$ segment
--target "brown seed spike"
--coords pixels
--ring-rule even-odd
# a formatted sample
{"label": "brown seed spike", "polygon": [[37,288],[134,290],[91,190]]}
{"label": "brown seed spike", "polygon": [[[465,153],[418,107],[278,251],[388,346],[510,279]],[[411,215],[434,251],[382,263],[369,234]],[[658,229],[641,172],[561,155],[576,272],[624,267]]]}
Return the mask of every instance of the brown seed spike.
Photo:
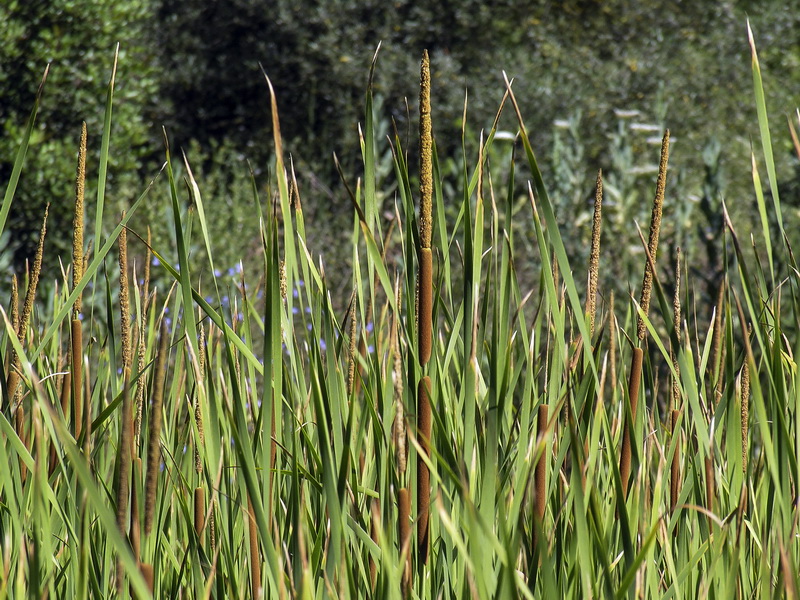
{"label": "brown seed spike", "polygon": [[589,275],[586,304],[586,311],[589,315],[590,319],[589,324],[589,336],[593,336],[596,314],[596,298],[598,286],[601,232],[602,222],[602,206],[603,190],[602,171],[600,170],[597,175],[593,218],[589,268]]}
{"label": "brown seed spike", "polygon": [[629,381],[629,390],[630,408],[631,416],[630,421],[626,419],[624,424],[620,466],[620,474],[622,487],[624,496],[627,498],[628,486],[628,481],[631,469],[632,451],[632,430],[635,420],[642,372],[643,358],[643,352],[641,348],[634,348],[633,352],[630,376]]}
{"label": "brown seed spike", "polygon": [[15,332],[19,330],[19,297],[18,284],[16,274],[12,274],[11,289],[11,300],[10,315],[12,328]]}
{"label": "brown seed spike", "polygon": [[[669,155],[669,143],[670,133],[667,129],[662,140],[661,153],[654,201],[652,211],[648,245],[648,249],[654,265],[656,260],[665,192],[667,167]],[[649,261],[646,261],[643,279],[640,303],[643,314],[648,315],[654,274]],[[639,340],[644,340],[646,333],[646,326],[640,314],[637,320],[637,333]]]}
{"label": "brown seed spike", "polygon": [[[73,225],[73,289],[77,286],[83,275],[84,255],[83,247],[84,241],[84,207],[87,134],[86,122],[82,123],[76,178],[76,192],[75,211]],[[73,317],[76,318],[81,311],[82,300],[79,294],[73,308]]]}
{"label": "brown seed spike", "polygon": [[404,567],[401,582],[402,596],[406,598],[410,597],[411,579],[411,556],[410,539],[411,535],[410,518],[411,503],[410,496],[408,489],[404,488],[399,490],[398,495],[398,521],[400,549],[401,556],[405,555]]}
{"label": "brown seed spike", "polygon": [[420,205],[420,244],[422,248],[430,248],[432,237],[432,138],[431,109],[430,93],[431,89],[430,64],[427,49],[423,53],[421,65],[420,88],[420,189],[421,196]]}
{"label": "brown seed spike", "polygon": [[424,366],[429,362],[432,352],[432,321],[433,299],[433,268],[432,253],[429,248],[421,248],[419,257],[420,261],[419,311],[418,325],[419,329],[419,357],[420,365]]}
{"label": "brown seed spike", "polygon": [[[536,463],[535,470],[535,512],[540,525],[545,513],[546,503],[545,504],[546,490],[546,456],[544,453]],[[537,443],[544,439],[547,430],[548,414],[549,410],[547,405],[541,404],[538,410],[537,435]]]}

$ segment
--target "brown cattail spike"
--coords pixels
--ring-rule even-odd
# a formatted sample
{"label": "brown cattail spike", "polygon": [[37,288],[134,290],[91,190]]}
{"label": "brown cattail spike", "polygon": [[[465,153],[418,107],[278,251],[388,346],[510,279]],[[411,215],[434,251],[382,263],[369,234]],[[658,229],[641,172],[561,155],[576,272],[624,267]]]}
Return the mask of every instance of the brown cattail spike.
{"label": "brown cattail spike", "polygon": [[588,286],[586,304],[586,311],[589,316],[589,336],[593,336],[596,314],[596,298],[598,286],[601,232],[602,220],[602,206],[603,190],[602,171],[598,171],[596,184],[590,253]]}
{"label": "brown cattail spike", "polygon": [[[84,258],[84,205],[87,133],[86,122],[82,123],[76,178],[76,192],[75,211],[73,225],[73,289],[77,286],[83,276]],[[73,319],[81,312],[82,300],[80,294],[73,305]]]}
{"label": "brown cattail spike", "polygon": [[623,431],[623,436],[620,466],[620,474],[622,487],[624,496],[627,498],[628,482],[631,470],[632,452],[632,430],[635,422],[641,378],[643,361],[643,352],[641,348],[634,348],[628,389],[630,402],[630,420],[626,420]]}
{"label": "brown cattail spike", "polygon": [[166,322],[162,320],[160,334],[159,346],[153,378],[153,398],[150,415],[150,423],[145,502],[145,534],[149,535],[152,529],[154,518],[157,480],[160,469],[160,439],[162,420],[162,411],[168,347],[168,334]]}
{"label": "brown cattail spike", "polygon": [[420,365],[424,366],[429,362],[432,352],[432,320],[433,298],[432,282],[433,278],[432,251],[428,248],[421,248],[419,256],[420,262],[419,312],[419,357]]}
{"label": "brown cattail spike", "polygon": [[250,561],[252,599],[259,599],[261,596],[261,562],[258,545],[258,539],[256,523],[253,505],[248,494],[248,521]]}
{"label": "brown cattail spike", "polygon": [[410,540],[411,536],[410,517],[411,504],[410,495],[408,489],[404,488],[399,490],[398,495],[398,525],[401,556],[405,556],[403,573],[401,581],[402,594],[404,598],[410,597],[411,579],[411,556]]}
{"label": "brown cattail spike", "polygon": [[200,538],[205,525],[205,497],[203,487],[197,487],[194,491],[194,522],[196,535]]}
{"label": "brown cattail spike", "polygon": [[[665,191],[667,167],[669,155],[669,130],[666,131],[662,140],[661,153],[654,201],[652,210],[648,246],[649,253],[654,265],[656,260]],[[645,316],[648,315],[654,274],[648,259],[645,264],[640,303],[641,309]],[[639,340],[644,340],[646,333],[646,326],[640,314],[637,321],[637,332]]]}
{"label": "brown cattail spike", "polygon": [[429,543],[429,517],[430,495],[430,471],[423,457],[430,457],[431,419],[431,408],[430,404],[431,382],[430,378],[426,376],[420,380],[418,388],[418,433],[421,449],[417,465],[417,535],[419,559],[423,565],[427,562]]}

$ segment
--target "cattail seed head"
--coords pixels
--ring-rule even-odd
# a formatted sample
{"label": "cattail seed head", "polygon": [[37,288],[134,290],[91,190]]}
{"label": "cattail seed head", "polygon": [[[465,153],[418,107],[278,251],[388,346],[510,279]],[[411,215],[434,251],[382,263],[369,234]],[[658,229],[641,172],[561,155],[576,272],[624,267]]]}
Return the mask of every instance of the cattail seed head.
{"label": "cattail seed head", "polygon": [[586,311],[589,315],[589,332],[590,338],[593,334],[596,315],[596,298],[598,286],[601,232],[602,222],[602,205],[603,191],[602,170],[599,170],[597,175],[592,228],[589,269],[589,276],[587,294],[587,306]]}
{"label": "cattail seed head", "polygon": [[430,248],[432,237],[432,197],[433,189],[432,166],[432,134],[430,90],[431,92],[430,65],[428,51],[424,50],[421,64],[420,87],[420,190],[421,197],[419,226],[420,230],[420,244],[422,248]]}
{"label": "cattail seed head", "polygon": [[15,332],[19,332],[19,295],[18,284],[16,274],[12,274],[11,287],[11,300],[10,315],[12,328]]}
{"label": "cattail seed head", "polygon": [[[87,131],[86,122],[82,123],[76,178],[76,192],[75,211],[73,225],[73,289],[77,286],[84,273],[84,207]],[[73,312],[74,319],[81,311],[82,300],[80,294],[74,303]]]}
{"label": "cattail seed head", "polygon": [[[651,217],[648,248],[654,266],[656,261],[665,192],[667,168],[669,155],[669,143],[670,133],[667,129],[662,140],[661,153],[656,188]],[[645,264],[640,303],[643,314],[648,315],[654,274],[648,259]],[[637,318],[637,334],[640,341],[644,340],[646,333],[646,326],[641,315]]]}
{"label": "cattail seed head", "polygon": [[118,239],[119,249],[119,261],[120,277],[119,281],[120,291],[120,311],[121,327],[122,361],[123,375],[126,379],[130,374],[130,370],[132,366],[132,351],[129,287],[127,260],[127,229],[123,227]]}

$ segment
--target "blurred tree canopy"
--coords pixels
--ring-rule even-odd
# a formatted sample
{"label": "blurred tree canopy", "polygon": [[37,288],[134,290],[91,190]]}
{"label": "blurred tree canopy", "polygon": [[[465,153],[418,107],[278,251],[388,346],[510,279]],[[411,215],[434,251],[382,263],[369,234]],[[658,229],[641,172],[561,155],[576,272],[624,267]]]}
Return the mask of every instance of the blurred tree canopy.
{"label": "blurred tree canopy", "polygon": [[[277,89],[283,135],[306,191],[305,204],[330,200],[337,178],[330,155],[334,152],[351,168],[358,155],[357,123],[363,120],[363,103],[369,65],[378,43],[382,42],[374,84],[388,134],[394,122],[414,161],[418,66],[424,47],[432,56],[434,129],[440,154],[458,155],[465,89],[469,87],[469,125],[472,133],[490,124],[503,93],[502,69],[515,78],[514,89],[546,171],[559,176],[553,165],[554,121],[570,119],[581,147],[571,178],[590,189],[597,168],[614,169],[609,150],[619,126],[615,110],[637,111],[642,122],[669,127],[678,143],[672,161],[688,194],[718,193],[725,165],[735,163],[726,180],[747,186],[750,175],[741,167],[757,134],[745,24],[747,10],[757,36],[774,125],[795,107],[791,93],[800,77],[800,15],[774,0],[753,5],[743,0],[710,3],[675,0],[533,0],[448,0],[427,4],[404,0],[44,0],[10,0],[0,5],[4,27],[0,33],[0,114],[5,134],[0,141],[0,178],[6,181],[45,63],[52,63],[38,125],[10,221],[13,235],[0,250],[19,264],[30,255],[45,201],[60,207],[50,228],[57,247],[67,252],[76,149],[81,119],[89,122],[91,177],[101,134],[105,94],[116,41],[121,44],[114,109],[109,186],[109,219],[142,190],[164,156],[160,125],[165,125],[175,148],[194,148],[206,168],[225,169],[225,162],[212,156],[221,146],[250,159],[259,175],[271,148],[268,92],[259,64]],[[786,174],[790,166],[788,136],[776,136],[778,160]],[[653,152],[643,141],[632,145],[633,154]],[[516,123],[507,113],[501,125],[513,131]],[[708,154],[711,141],[716,140],[720,150]],[[709,166],[700,156],[709,156],[718,164]]]}

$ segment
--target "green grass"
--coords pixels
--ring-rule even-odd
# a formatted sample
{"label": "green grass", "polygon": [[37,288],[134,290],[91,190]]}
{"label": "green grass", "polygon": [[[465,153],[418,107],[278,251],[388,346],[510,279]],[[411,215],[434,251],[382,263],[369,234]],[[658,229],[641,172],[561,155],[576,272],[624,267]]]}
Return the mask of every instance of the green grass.
{"label": "green grass", "polygon": [[[414,178],[399,136],[391,140],[397,191],[391,222],[379,204],[371,89],[361,138],[364,173],[342,177],[353,206],[352,273],[328,272],[313,239],[307,239],[299,194],[281,147],[278,105],[270,84],[275,160],[271,188],[252,191],[263,255],[262,269],[200,280],[190,248],[204,248],[208,272],[218,270],[204,204],[208,203],[186,160],[183,186],[167,144],[166,167],[105,238],[102,225],[114,82],[112,74],[107,101],[92,255],[79,286],[71,290],[69,275],[49,299],[39,299],[32,324],[20,339],[10,331],[11,307],[3,303],[3,397],[0,420],[0,555],[0,597],[117,597],[117,563],[124,577],[123,596],[149,597],[141,565],[153,565],[155,597],[252,597],[255,586],[270,598],[363,597],[400,598],[404,568],[398,518],[398,490],[409,488],[415,516],[418,455],[431,471],[430,556],[422,565],[412,524],[410,596],[417,598],[749,598],[796,597],[799,549],[795,500],[800,479],[800,388],[795,357],[800,351],[800,275],[785,237],[769,237],[789,224],[776,195],[770,212],[754,169],[761,237],[742,223],[728,222],[724,240],[727,277],[719,315],[685,276],[681,344],[675,334],[663,256],[657,256],[654,309],[646,316],[634,301],[617,299],[615,315],[602,291],[593,338],[584,313],[583,283],[588,265],[571,264],[543,178],[511,88],[501,110],[516,110],[522,154],[503,183],[493,181],[487,161],[496,130],[480,135],[480,154],[464,165],[460,196],[443,193],[435,144],[433,157],[434,339],[431,361],[421,368],[415,319],[418,231]],[[144,286],[134,279],[131,322],[144,350],[126,381],[121,358],[118,291],[112,284],[117,237],[141,203],[170,198],[176,247],[151,249],[162,275],[175,283],[144,298]],[[76,437],[69,395],[63,411],[60,394],[70,363],[68,314],[80,292],[87,296],[82,360],[92,419],[91,435]],[[648,328],[639,406],[632,425],[633,467],[627,495],[620,477],[619,460],[624,421],[631,416],[626,372],[639,315]],[[763,152],[754,157],[777,191],[761,76],[753,43],[753,74]],[[141,434],[130,449],[121,448],[124,395],[146,385]],[[431,380],[432,436],[429,455],[415,433],[416,387],[424,372]],[[122,452],[132,451],[130,526],[119,530],[115,506]],[[150,532],[144,532],[147,453],[152,442],[161,447]],[[0,234],[10,210],[36,116],[34,109],[0,212]],[[21,426],[5,386],[12,353],[22,356]],[[159,439],[151,440],[156,364],[166,360]],[[394,424],[398,403],[403,403],[409,452],[406,470],[400,473]],[[670,511],[670,470],[675,454],[681,467],[677,509]],[[675,434],[670,424],[671,378],[678,378],[680,415]],[[750,372],[749,422],[742,422],[742,371]],[[144,257],[143,232],[129,231],[130,254]],[[347,315],[335,307],[342,290],[355,290]],[[195,489],[201,490],[204,527],[196,532]],[[535,466],[544,467],[544,497],[536,498]],[[514,190],[529,179],[529,196],[522,211]],[[664,219],[674,210],[668,175]],[[348,387],[349,361],[355,360],[356,386]],[[548,423],[537,423],[542,405],[548,408]]]}

